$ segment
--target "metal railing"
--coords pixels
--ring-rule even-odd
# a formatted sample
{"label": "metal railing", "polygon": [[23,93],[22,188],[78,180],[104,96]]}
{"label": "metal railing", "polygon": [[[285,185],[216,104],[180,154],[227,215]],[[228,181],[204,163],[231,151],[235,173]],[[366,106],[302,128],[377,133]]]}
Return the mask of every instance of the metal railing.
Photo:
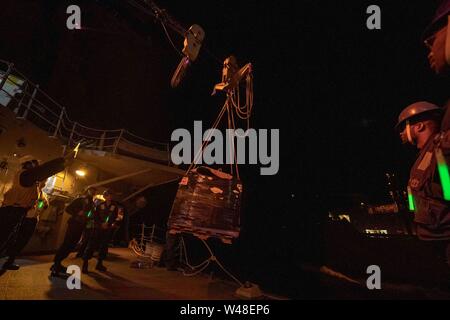
{"label": "metal railing", "polygon": [[[46,131],[50,137],[61,139],[68,148],[75,147],[79,142],[82,148],[141,157],[170,165],[170,157],[169,144],[152,141],[136,135],[125,129],[104,130],[89,127],[69,118],[66,108],[57,102],[15,68],[13,63],[0,60],[0,94],[9,100],[7,107],[13,110],[17,117],[28,120],[41,129]],[[8,84],[10,89],[14,87],[14,92],[8,89]]]}

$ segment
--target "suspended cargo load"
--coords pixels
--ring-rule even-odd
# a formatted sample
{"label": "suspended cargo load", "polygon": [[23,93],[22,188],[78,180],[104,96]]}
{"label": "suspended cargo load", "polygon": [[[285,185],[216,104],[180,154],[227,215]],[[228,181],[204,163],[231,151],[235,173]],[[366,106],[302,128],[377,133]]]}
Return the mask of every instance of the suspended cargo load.
{"label": "suspended cargo load", "polygon": [[233,176],[223,172],[206,167],[198,167],[187,174],[181,181],[171,213],[168,222],[168,228],[170,233],[174,234],[183,232],[192,234],[201,239],[214,238],[218,238],[225,243],[231,243],[231,241],[239,236],[240,228],[240,216],[242,188],[241,181]]}

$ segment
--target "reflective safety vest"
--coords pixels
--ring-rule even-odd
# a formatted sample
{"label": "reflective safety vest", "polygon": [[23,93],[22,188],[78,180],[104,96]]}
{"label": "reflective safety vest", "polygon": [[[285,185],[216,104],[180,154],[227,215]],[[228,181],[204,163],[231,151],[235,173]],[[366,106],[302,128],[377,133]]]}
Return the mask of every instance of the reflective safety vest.
{"label": "reflective safety vest", "polygon": [[450,160],[450,131],[437,134],[430,138],[420,152],[418,157],[411,170],[408,186],[412,193],[415,210],[415,222],[418,224],[417,233],[419,237],[425,240],[450,239],[450,202],[444,200],[440,179],[437,170],[436,150],[438,147],[442,150],[445,157]]}
{"label": "reflective safety vest", "polygon": [[20,175],[26,170],[21,170],[15,175],[12,187],[4,194],[4,199],[2,205],[5,206],[13,206],[25,208],[32,208],[35,204],[38,197],[38,186],[34,185],[29,187],[23,187],[20,183]]}
{"label": "reflective safety vest", "polygon": [[104,201],[96,205],[94,212],[94,222],[95,222],[94,226],[98,227],[106,222],[110,227],[113,223],[118,222],[119,212],[119,208],[118,204],[114,201],[112,201],[109,205]]}
{"label": "reflective safety vest", "polygon": [[[42,187],[38,187],[38,196],[37,200],[34,204],[33,208],[29,209],[26,215],[27,218],[38,218],[39,220],[39,216],[46,208],[45,204],[46,202],[48,206],[48,199],[46,195],[42,190]],[[40,204],[40,201],[44,201],[44,202],[41,208]]]}

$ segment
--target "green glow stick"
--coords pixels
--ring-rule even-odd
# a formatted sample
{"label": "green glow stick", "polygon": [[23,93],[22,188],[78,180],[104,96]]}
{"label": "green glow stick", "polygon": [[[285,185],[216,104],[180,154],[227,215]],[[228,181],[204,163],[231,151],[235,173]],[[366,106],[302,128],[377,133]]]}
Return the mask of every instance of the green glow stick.
{"label": "green glow stick", "polygon": [[87,217],[90,218],[92,214],[92,210],[91,210],[87,213]]}
{"label": "green glow stick", "polygon": [[408,194],[408,198],[409,210],[411,211],[415,211],[415,202],[414,197],[411,191],[411,189],[408,185],[407,190]]}
{"label": "green glow stick", "polygon": [[39,200],[38,203],[38,207],[37,205],[38,209],[42,209],[44,206],[44,201],[43,200]]}
{"label": "green glow stick", "polygon": [[110,218],[109,215],[106,219],[105,223],[108,223]]}
{"label": "green glow stick", "polygon": [[450,178],[448,166],[444,157],[441,149],[437,148],[435,152],[436,153],[436,157],[439,175],[443,192],[443,196],[445,200],[449,201],[450,199]]}

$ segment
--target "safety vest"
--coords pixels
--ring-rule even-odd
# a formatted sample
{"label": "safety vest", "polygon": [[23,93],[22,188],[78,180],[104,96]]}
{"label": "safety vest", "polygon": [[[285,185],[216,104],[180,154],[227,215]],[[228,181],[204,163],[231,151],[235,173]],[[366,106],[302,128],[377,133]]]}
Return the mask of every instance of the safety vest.
{"label": "safety vest", "polygon": [[28,211],[26,215],[27,218],[39,218],[39,215],[45,210],[44,206],[42,207],[39,206],[39,202],[42,201],[48,203],[48,199],[46,195],[42,190],[42,187],[38,187],[38,196],[37,200],[34,204],[34,206],[30,209]]}
{"label": "safety vest", "polygon": [[35,204],[38,197],[38,186],[34,185],[30,187],[23,187],[20,183],[20,175],[26,170],[21,170],[15,175],[12,187],[4,194],[4,199],[2,205],[5,206],[13,206],[25,208],[32,208]]}
{"label": "safety vest", "polygon": [[415,211],[415,221],[418,225],[417,233],[419,238],[428,239],[450,239],[450,203],[443,198],[442,189],[439,177],[437,173],[437,162],[435,152],[437,147],[441,148],[447,159],[449,159],[450,147],[450,131],[437,134],[430,138],[422,149],[418,157],[411,170],[408,186],[413,196]]}
{"label": "safety vest", "polygon": [[99,226],[104,223],[109,223],[107,224],[112,225],[118,218],[118,214],[119,208],[116,202],[112,201],[109,205],[104,201],[96,205],[94,212],[94,214],[95,226]]}

